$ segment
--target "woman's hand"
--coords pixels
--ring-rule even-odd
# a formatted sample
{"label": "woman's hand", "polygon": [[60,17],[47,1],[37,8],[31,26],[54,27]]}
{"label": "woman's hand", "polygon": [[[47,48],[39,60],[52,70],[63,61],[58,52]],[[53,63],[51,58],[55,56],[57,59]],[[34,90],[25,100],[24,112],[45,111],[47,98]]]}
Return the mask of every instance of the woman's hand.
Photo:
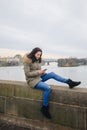
{"label": "woman's hand", "polygon": [[39,73],[41,75],[46,73],[45,70],[40,70]]}

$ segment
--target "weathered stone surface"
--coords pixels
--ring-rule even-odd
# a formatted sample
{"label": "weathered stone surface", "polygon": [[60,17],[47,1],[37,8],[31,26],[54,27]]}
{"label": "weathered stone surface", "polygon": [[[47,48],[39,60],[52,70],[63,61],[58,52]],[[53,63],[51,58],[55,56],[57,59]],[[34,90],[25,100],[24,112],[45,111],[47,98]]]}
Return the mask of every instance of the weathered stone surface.
{"label": "weathered stone surface", "polygon": [[0,113],[4,113],[5,111],[5,98],[0,96]]}
{"label": "weathered stone surface", "polygon": [[87,95],[87,89],[85,88],[79,88],[77,87],[73,89],[69,89],[68,87],[58,86],[52,86],[52,88],[53,90],[51,95],[50,98],[51,101],[65,104],[75,105],[87,107],[87,97],[86,99]]}
{"label": "weathered stone surface", "polygon": [[[67,104],[74,105],[82,106],[86,107],[87,105],[87,89],[77,88],[77,87],[73,89],[70,89],[66,86],[67,87],[63,86],[65,87],[61,86],[53,86],[52,84],[51,88],[52,86],[52,92],[50,96],[50,101],[54,102]],[[0,95],[3,96],[11,96],[20,97],[33,99],[42,100],[43,96],[43,91],[30,88],[29,87],[25,82],[17,82],[7,81],[3,82],[5,81],[0,81]]]}
{"label": "weathered stone surface", "polygon": [[[87,89],[77,88],[79,87],[77,87],[73,89],[69,89],[68,87],[56,86],[51,86],[52,88],[52,92],[50,96],[50,111],[52,115],[52,120],[49,121],[45,118],[43,116],[40,111],[41,105],[42,105],[43,93],[41,90],[38,90],[30,88],[29,87],[25,82],[20,82],[4,81],[0,81],[0,118],[2,121],[5,120],[5,116],[9,117],[9,122],[10,120],[15,118],[19,120],[21,126],[21,119],[24,119],[26,125],[27,123],[27,119],[30,123],[29,126],[30,130],[61,130],[59,129],[66,130],[87,130]],[[37,123],[34,122],[38,121],[37,122]],[[2,113],[2,117],[1,115]],[[40,124],[40,128],[39,126]]]}
{"label": "weathered stone surface", "polygon": [[[52,119],[51,122],[55,124],[59,124],[65,126],[67,126],[72,128],[76,128],[78,129],[79,127],[83,129],[85,129],[85,121],[86,109],[83,109],[77,106],[73,106],[62,104],[54,103],[50,103],[51,108],[50,111],[52,115]],[[14,98],[12,99],[8,98],[6,102],[6,111],[7,109],[6,113],[10,115],[19,116],[17,117],[22,117],[34,120],[38,120],[43,121],[43,117],[40,111],[41,103],[41,101],[39,101],[27,99]]]}
{"label": "weathered stone surface", "polygon": [[66,105],[64,104],[53,104],[55,105],[52,104],[51,108],[52,118],[53,116],[52,121],[53,122],[57,124],[63,125],[64,126],[68,126],[72,128],[76,128],[79,129],[80,128],[85,129],[86,122],[85,121],[85,116],[87,116],[86,113],[86,109],[81,108],[79,107]]}
{"label": "weathered stone surface", "polygon": [[14,94],[14,84],[7,82],[2,81],[2,83],[0,80],[0,96],[13,96]]}
{"label": "weathered stone surface", "polygon": [[42,118],[42,116],[40,112],[41,102],[36,100],[29,99],[17,98],[7,98],[6,101],[6,114],[17,116],[22,117],[33,119],[38,120],[36,119],[41,120]]}
{"label": "weathered stone surface", "polygon": [[27,128],[15,125],[11,124],[7,122],[5,122],[1,120],[0,121],[0,130],[32,130],[29,128]]}
{"label": "weathered stone surface", "polygon": [[43,95],[43,92],[40,90],[35,89],[31,88],[29,88],[25,83],[25,86],[16,86],[14,89],[14,96],[19,97],[21,97],[33,99],[38,99],[36,100],[41,99],[42,99]]}
{"label": "weathered stone surface", "polygon": [[65,126],[61,125],[63,126],[55,124],[48,120],[44,119],[43,120],[43,121],[34,120],[30,119],[23,118],[19,118],[15,116],[16,117],[11,116],[7,115],[9,116],[3,115],[5,116],[0,116],[0,122],[4,123],[5,124],[13,124],[13,126],[16,126],[14,125],[19,126],[20,129],[20,126],[31,130],[78,130],[80,129],[76,129],[74,128],[75,129]]}

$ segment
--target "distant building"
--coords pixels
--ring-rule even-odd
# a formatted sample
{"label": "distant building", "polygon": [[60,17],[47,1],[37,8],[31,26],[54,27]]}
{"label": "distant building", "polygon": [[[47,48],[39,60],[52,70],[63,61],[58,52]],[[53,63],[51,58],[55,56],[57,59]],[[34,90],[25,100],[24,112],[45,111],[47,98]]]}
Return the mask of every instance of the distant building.
{"label": "distant building", "polygon": [[22,57],[19,55],[14,56],[16,57],[0,57],[0,66],[17,66],[22,64]]}

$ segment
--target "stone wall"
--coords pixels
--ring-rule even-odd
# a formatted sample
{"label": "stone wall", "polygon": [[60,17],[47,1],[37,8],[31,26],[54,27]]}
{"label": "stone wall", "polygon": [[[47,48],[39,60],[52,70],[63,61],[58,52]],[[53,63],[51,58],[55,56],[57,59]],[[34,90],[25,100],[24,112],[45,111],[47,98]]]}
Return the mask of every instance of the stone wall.
{"label": "stone wall", "polygon": [[43,93],[42,91],[30,88],[29,87],[25,82],[5,81],[0,81],[0,122],[3,122],[4,124],[8,124],[20,126],[26,128],[30,130],[87,130],[87,89],[77,87],[73,89],[69,89],[68,86],[51,86],[52,88],[52,92],[50,96],[50,111],[52,116],[52,120],[48,120],[41,114],[40,110],[42,103]]}

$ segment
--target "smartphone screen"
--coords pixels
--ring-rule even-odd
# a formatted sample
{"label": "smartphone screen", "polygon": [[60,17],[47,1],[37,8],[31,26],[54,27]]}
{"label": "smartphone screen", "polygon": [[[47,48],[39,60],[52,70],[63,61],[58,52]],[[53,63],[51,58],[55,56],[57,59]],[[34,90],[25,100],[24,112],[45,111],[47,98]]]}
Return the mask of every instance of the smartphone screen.
{"label": "smartphone screen", "polygon": [[45,71],[48,69],[43,69]]}

